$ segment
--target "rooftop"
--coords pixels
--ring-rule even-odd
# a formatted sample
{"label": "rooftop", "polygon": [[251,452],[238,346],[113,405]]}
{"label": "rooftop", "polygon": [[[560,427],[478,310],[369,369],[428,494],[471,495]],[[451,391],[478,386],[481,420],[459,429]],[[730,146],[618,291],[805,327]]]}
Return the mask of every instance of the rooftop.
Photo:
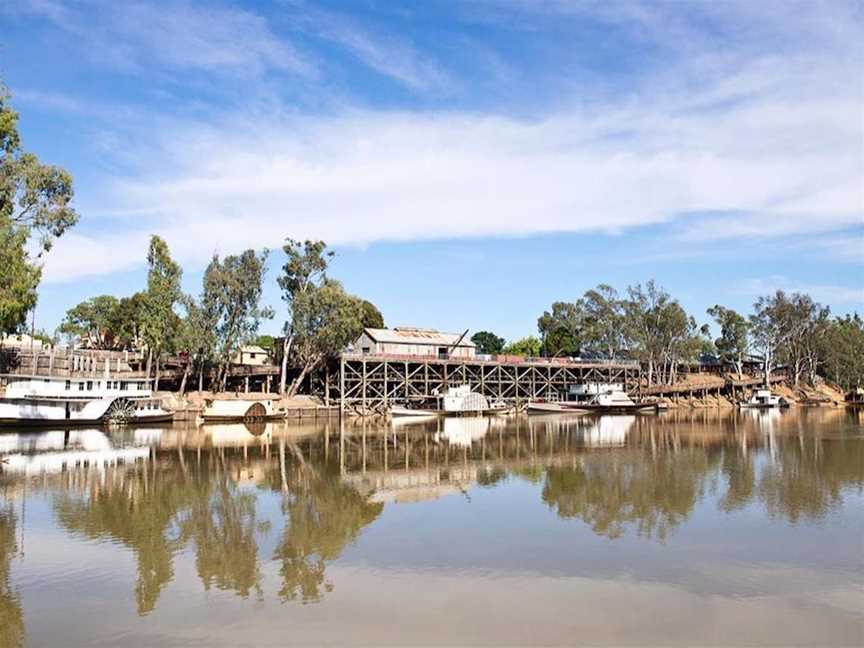
{"label": "rooftop", "polygon": [[397,327],[390,329],[365,328],[365,333],[376,342],[387,343],[433,345],[467,347],[476,347],[473,342],[461,333],[453,333],[441,332],[434,329],[407,327]]}

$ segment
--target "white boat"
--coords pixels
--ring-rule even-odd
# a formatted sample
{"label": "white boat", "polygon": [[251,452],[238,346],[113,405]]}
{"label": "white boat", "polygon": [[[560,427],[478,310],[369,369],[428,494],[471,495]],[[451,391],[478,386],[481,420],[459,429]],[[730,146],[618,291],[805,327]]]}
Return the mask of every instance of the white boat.
{"label": "white boat", "polygon": [[161,399],[154,398],[147,379],[106,377],[73,378],[9,375],[1,375],[6,387],[5,396],[0,399],[0,426],[26,426],[89,425],[112,422],[119,423],[129,422],[138,424],[171,421],[174,415],[162,407]]}
{"label": "white boat", "polygon": [[391,416],[395,418],[417,420],[425,420],[438,418],[440,414],[438,410],[405,407],[399,406],[392,406],[390,410]]}
{"label": "white boat", "polygon": [[572,386],[568,393],[568,400],[555,402],[533,401],[528,404],[528,411],[545,413],[559,412],[631,413],[656,410],[657,406],[656,402],[634,402],[624,390],[623,385],[611,383],[587,383]]}
{"label": "white boat", "polygon": [[499,414],[510,412],[511,408],[505,403],[490,403],[487,397],[477,392],[472,391],[470,385],[465,385],[448,388],[443,394],[435,393],[440,405],[436,408],[413,408],[398,406],[392,406],[390,411],[391,416],[395,417],[434,418],[440,416]]}
{"label": "white boat", "polygon": [[0,434],[0,460],[5,471],[28,475],[53,474],[83,466],[100,471],[111,465],[131,464],[139,460],[146,460],[150,454],[149,444],[135,442],[131,445],[117,444],[100,429],[77,429],[73,430],[63,430]]}
{"label": "white boat", "polygon": [[284,418],[284,411],[277,411],[271,399],[250,400],[242,399],[206,399],[202,417],[205,422],[222,422],[261,421]]}
{"label": "white boat", "polygon": [[774,408],[787,407],[788,403],[785,399],[772,393],[769,389],[758,389],[753,392],[750,398],[746,401],[739,403],[739,406],[743,408]]}

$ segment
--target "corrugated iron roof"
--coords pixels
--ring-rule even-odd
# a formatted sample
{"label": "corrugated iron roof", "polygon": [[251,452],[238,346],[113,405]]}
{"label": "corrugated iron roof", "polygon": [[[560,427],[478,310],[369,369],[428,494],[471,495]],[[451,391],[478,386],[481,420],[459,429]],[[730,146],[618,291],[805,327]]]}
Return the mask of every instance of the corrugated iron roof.
{"label": "corrugated iron roof", "polygon": [[466,336],[460,341],[461,333],[450,333],[442,332],[432,329],[398,327],[391,329],[380,329],[366,328],[365,333],[376,342],[385,343],[454,346],[459,340],[458,347],[475,347],[474,343]]}

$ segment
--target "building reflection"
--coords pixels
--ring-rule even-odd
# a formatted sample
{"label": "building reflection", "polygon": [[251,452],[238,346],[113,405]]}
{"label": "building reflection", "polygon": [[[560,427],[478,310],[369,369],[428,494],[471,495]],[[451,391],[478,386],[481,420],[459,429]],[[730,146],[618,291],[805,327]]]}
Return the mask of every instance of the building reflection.
{"label": "building reflection", "polygon": [[[0,442],[0,456],[5,457],[4,484],[22,484],[49,497],[59,526],[75,536],[121,544],[134,554],[137,566],[135,592],[138,613],[149,614],[174,576],[178,553],[193,550],[197,577],[203,586],[243,598],[264,596],[263,563],[275,563],[279,579],[277,597],[286,602],[315,603],[335,587],[326,570],[388,507],[444,497],[468,497],[474,488],[494,488],[513,480],[534,483],[543,502],[563,520],[580,520],[596,534],[614,539],[628,534],[662,541],[690,517],[696,506],[712,497],[719,510],[730,513],[754,505],[791,522],[822,517],[843,498],[844,489],[864,487],[864,440],[839,432],[857,423],[841,410],[763,418],[744,413],[698,412],[657,416],[596,417],[592,416],[440,419],[395,427],[370,421],[156,428],[117,431],[54,431],[4,436]],[[0,509],[0,615],[4,645],[23,635],[20,603],[10,583],[9,563],[16,550],[14,510]],[[263,506],[264,500],[274,500],[279,506]]]}

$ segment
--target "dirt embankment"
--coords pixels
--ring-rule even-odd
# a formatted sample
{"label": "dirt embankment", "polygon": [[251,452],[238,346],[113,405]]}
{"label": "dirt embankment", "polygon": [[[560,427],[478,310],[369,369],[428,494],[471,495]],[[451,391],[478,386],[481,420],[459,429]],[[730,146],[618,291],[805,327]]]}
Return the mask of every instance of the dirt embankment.
{"label": "dirt embankment", "polygon": [[[816,386],[801,385],[794,387],[786,383],[775,383],[771,388],[772,392],[782,397],[791,404],[805,406],[812,405],[841,407],[845,405],[845,397],[844,393],[830,385],[823,383]],[[704,398],[695,395],[691,396],[683,392],[678,398],[667,396],[658,399],[672,408],[734,408],[737,401],[728,396],[712,394]],[[697,381],[693,381],[694,390],[702,386]],[[681,385],[687,385],[685,380]]]}

